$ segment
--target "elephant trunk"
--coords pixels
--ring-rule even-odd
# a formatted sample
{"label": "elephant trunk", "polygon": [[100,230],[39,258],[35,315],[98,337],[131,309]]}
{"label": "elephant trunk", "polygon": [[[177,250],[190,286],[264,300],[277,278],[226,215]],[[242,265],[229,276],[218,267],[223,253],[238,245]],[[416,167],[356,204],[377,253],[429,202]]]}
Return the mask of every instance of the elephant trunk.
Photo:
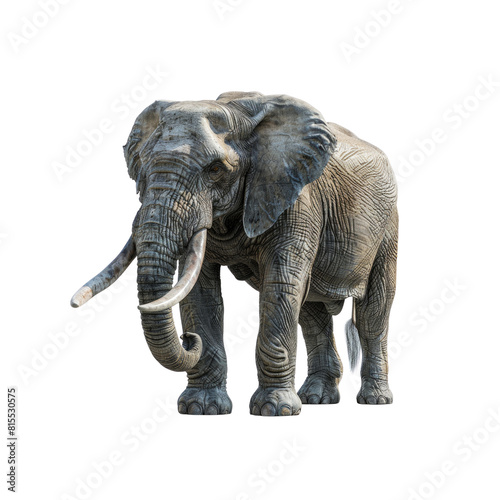
{"label": "elephant trunk", "polygon": [[[145,337],[152,354],[161,365],[173,371],[186,371],[192,369],[200,359],[202,350],[202,339],[195,333],[186,332],[182,337],[186,349],[180,344],[172,314],[172,307],[183,299],[192,290],[200,272],[204,254],[206,238],[206,229],[202,229],[191,236],[185,252],[182,243],[183,238],[180,230],[175,231],[170,221],[177,218],[155,203],[155,207],[143,206],[143,213],[138,225],[134,230],[134,238],[137,251],[138,267],[137,281],[138,285],[139,308]],[[172,286],[177,262],[180,256],[184,257],[184,269],[179,273],[180,279],[176,286]],[[163,227],[159,231],[159,221]]]}

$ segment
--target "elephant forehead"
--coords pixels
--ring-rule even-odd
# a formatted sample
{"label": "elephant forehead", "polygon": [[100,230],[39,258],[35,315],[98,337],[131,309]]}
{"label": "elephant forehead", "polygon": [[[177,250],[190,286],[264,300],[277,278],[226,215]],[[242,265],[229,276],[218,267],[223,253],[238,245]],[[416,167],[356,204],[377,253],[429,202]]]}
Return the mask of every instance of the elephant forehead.
{"label": "elephant forehead", "polygon": [[232,117],[229,111],[223,107],[213,102],[208,101],[188,102],[176,103],[162,111],[161,122],[168,127],[187,126],[194,128],[204,128],[208,126],[216,133],[227,133],[231,127],[230,124]]}
{"label": "elephant forehead", "polygon": [[231,157],[234,153],[225,141],[229,129],[228,118],[220,107],[196,102],[183,102],[175,105],[163,111],[161,118],[161,139],[155,147],[173,153],[188,154],[201,153],[205,156],[209,156],[215,159],[221,157]]}

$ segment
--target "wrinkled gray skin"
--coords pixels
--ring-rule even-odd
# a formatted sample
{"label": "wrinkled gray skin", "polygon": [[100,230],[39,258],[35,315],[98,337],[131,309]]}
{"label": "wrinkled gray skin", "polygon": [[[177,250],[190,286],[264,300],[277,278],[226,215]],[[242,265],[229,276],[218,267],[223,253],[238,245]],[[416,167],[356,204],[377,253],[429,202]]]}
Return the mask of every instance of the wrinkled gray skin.
{"label": "wrinkled gray skin", "polygon": [[[389,314],[395,291],[398,224],[395,178],[384,153],[336,124],[325,122],[320,113],[303,101],[286,96],[264,96],[258,93],[231,92],[222,95],[215,101],[183,102],[157,101],[139,114],[124,150],[130,176],[136,181],[142,205],[133,224],[132,239],[138,258],[138,297],[141,305],[157,300],[172,288],[177,261],[182,269],[186,247],[195,233],[208,228],[206,249],[201,273],[189,295],[181,301],[182,330],[200,335],[184,334],[181,347],[170,310],[141,313],[145,337],[153,355],[165,368],[188,373],[188,386],[177,401],[180,414],[230,414],[233,405],[226,391],[227,362],[223,344],[223,304],[220,281],[220,265],[227,266],[238,280],[244,280],[260,293],[260,322],[256,350],[258,386],[250,401],[250,412],[255,415],[297,415],[302,404],[328,404],[339,402],[338,384],[343,370],[334,341],[332,316],[339,313],[346,298],[354,297],[353,318],[347,329],[351,362],[355,364],[358,345],[362,350],[361,387],[357,399],[360,404],[390,404],[393,397],[388,385],[387,340]],[[297,394],[294,385],[298,323],[302,328],[308,352],[308,376]]]}

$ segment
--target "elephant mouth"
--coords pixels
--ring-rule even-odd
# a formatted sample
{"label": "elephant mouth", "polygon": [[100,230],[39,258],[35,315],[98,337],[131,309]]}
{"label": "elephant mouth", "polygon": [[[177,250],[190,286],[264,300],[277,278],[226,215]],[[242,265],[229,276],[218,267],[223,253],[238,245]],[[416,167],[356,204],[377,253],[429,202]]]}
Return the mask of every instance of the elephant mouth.
{"label": "elephant mouth", "polygon": [[[200,274],[204,258],[207,238],[207,229],[203,228],[194,233],[189,242],[185,255],[185,264],[177,284],[167,293],[162,297],[152,302],[138,306],[140,311],[146,313],[152,313],[164,311],[171,308],[185,298],[192,290]],[[123,249],[113,261],[97,275],[80,288],[73,296],[71,300],[71,306],[77,308],[83,305],[93,297],[113,284],[129,266],[137,254],[132,236]]]}

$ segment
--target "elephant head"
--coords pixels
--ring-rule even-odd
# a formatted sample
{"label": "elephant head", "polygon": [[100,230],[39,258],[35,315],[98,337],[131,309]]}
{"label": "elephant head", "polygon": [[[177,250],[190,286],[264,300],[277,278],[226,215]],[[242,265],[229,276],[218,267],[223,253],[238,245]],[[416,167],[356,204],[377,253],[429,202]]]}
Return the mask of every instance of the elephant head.
{"label": "elephant head", "polygon": [[[137,255],[138,261],[138,292],[143,329],[150,349],[156,359],[165,367],[178,372],[194,368],[201,355],[202,343],[197,333],[184,333],[184,348],[179,341],[172,316],[172,307],[183,299],[193,287],[201,270],[208,231],[216,219],[242,209],[244,230],[249,238],[257,237],[269,229],[283,212],[294,203],[303,187],[320,176],[337,142],[319,112],[304,102],[287,96],[264,96],[258,93],[224,93],[215,101],[181,102],[157,101],[145,109],[136,120],[124,150],[129,173],[135,181],[142,205],[133,223],[132,235],[124,249],[112,263],[76,293],[70,303],[76,308],[114,282]],[[178,283],[173,287],[173,278],[178,260],[185,263]]]}

